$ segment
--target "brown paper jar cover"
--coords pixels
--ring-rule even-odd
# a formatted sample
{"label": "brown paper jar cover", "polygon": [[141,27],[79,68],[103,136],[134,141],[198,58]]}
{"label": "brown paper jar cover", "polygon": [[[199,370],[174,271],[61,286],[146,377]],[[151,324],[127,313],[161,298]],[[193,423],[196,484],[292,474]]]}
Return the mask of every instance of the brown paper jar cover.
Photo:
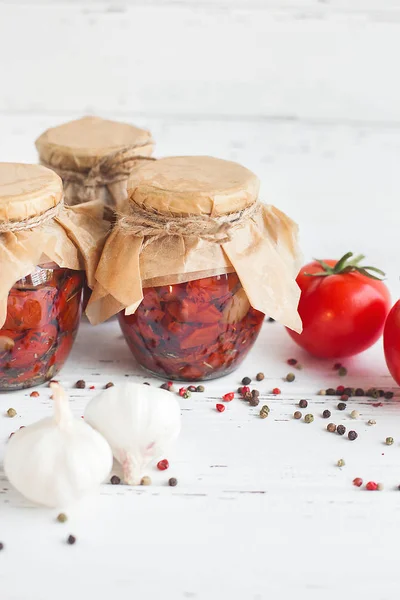
{"label": "brown paper jar cover", "polygon": [[92,202],[78,207],[65,207],[63,201],[63,191],[61,179],[55,172],[39,165],[8,163],[0,163],[0,328],[4,324],[7,311],[7,300],[9,292],[16,282],[32,273],[38,265],[50,262],[69,269],[85,271],[89,285],[93,286],[95,271],[107,233],[108,226],[102,219],[103,206],[98,202]]}
{"label": "brown paper jar cover", "polygon": [[110,206],[120,208],[127,198],[126,184],[130,172],[153,153],[154,145],[150,132],[132,125],[91,116],[87,116],[46,130],[36,141],[36,145],[41,163],[57,172],[63,179],[66,203],[72,205],[97,199]]}
{"label": "brown paper jar cover", "polygon": [[148,238],[130,234],[129,227],[116,226],[107,241],[95,277],[95,287],[87,311],[91,323],[99,323],[123,309],[128,314],[134,313],[143,298],[142,287],[169,285],[235,271],[253,307],[296,331],[301,331],[301,321],[297,311],[299,290],[295,280],[300,264],[300,255],[297,242],[297,226],[290,218],[274,207],[262,204],[258,201],[259,180],[251,171],[236,163],[205,156],[171,157],[146,164],[133,174],[128,183],[129,207],[131,214],[144,210],[151,214],[189,219],[201,216],[219,219],[235,216],[235,222],[228,239],[221,242],[208,240],[200,235],[182,233],[154,237],[150,244]]}

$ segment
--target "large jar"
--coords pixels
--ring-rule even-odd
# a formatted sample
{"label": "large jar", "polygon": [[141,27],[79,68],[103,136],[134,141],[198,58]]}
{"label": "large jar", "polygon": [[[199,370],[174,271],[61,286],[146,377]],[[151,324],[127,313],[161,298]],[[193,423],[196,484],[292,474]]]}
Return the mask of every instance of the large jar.
{"label": "large jar", "polygon": [[297,311],[299,292],[295,279],[298,267],[296,237],[297,228],[288,217],[273,207],[261,204],[258,199],[259,181],[252,172],[238,164],[209,157],[172,157],[142,166],[128,181],[129,209],[118,221],[104,248],[95,277],[94,291],[86,312],[94,324],[118,312],[121,328],[135,358],[146,369],[163,378],[196,381],[225,375],[237,367],[256,341],[265,314],[299,331],[301,324]]}
{"label": "large jar", "polygon": [[83,214],[77,209],[63,207],[62,182],[58,175],[42,166],[0,163],[0,391],[20,389],[36,385],[53,378],[68,356],[78,329],[82,305],[82,292],[87,270],[88,279],[92,279],[103,241],[104,231],[87,209]]}
{"label": "large jar", "polygon": [[57,172],[63,180],[66,204],[73,205],[100,199],[106,208],[106,215],[110,217],[114,209],[121,210],[127,199],[127,181],[131,171],[147,160],[151,160],[154,144],[150,132],[132,125],[91,116],[87,116],[46,130],[36,141],[36,145],[41,163]]}

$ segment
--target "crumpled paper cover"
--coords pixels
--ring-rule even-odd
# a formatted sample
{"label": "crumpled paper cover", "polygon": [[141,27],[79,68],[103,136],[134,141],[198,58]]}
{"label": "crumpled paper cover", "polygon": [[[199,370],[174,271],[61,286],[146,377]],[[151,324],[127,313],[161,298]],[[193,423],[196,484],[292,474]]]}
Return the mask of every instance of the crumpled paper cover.
{"label": "crumpled paper cover", "polygon": [[258,310],[300,333],[302,326],[297,310],[300,292],[295,280],[301,264],[301,258],[297,241],[297,226],[291,219],[273,206],[263,205],[261,211],[235,231],[230,242],[220,245],[193,237],[175,236],[163,238],[149,245],[141,252],[143,240],[116,229],[112,232],[105,245],[95,276],[95,285],[87,310],[88,319],[95,325],[124,309],[128,315],[133,313],[143,298],[142,288],[153,286],[169,285],[224,273],[236,271],[251,305]]}
{"label": "crumpled paper cover", "polygon": [[9,291],[18,280],[29,275],[39,265],[48,262],[53,262],[62,267],[77,270],[85,270],[89,286],[94,287],[94,275],[107,235],[109,224],[102,220],[103,206],[100,202],[95,201],[80,206],[63,208],[55,218],[40,226],[29,230],[16,232],[7,232],[0,235],[0,329],[5,322],[7,310],[7,302]]}

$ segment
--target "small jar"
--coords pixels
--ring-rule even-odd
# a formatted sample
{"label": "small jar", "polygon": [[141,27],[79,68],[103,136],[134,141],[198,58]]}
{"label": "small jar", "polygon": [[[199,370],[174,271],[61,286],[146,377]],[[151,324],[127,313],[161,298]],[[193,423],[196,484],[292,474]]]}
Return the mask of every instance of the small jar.
{"label": "small jar", "polygon": [[[74,209],[64,207],[62,183],[58,175],[42,166],[0,163],[0,391],[21,389],[40,384],[53,378],[68,357],[77,332],[81,314],[83,285],[86,279],[84,265],[87,265],[87,276],[92,279],[102,244],[102,229],[94,225],[94,220]],[[93,229],[87,229],[88,222]]]}
{"label": "small jar", "polygon": [[302,329],[297,310],[299,292],[295,279],[297,272],[296,226],[288,217],[273,207],[263,205],[258,199],[259,181],[252,172],[238,164],[209,157],[171,157],[141,166],[128,182],[129,210],[120,217],[106,243],[96,273],[94,290],[87,311],[90,321],[98,323],[119,311],[119,321],[126,340],[138,363],[154,374],[164,378],[191,381],[215,378],[231,372],[241,363],[257,339],[265,314],[297,330]]}
{"label": "small jar", "polygon": [[41,163],[59,174],[63,181],[66,204],[73,205],[99,199],[104,205],[106,217],[111,220],[114,209],[121,210],[127,199],[127,181],[131,171],[147,160],[151,160],[154,144],[150,132],[132,125],[91,116],[87,116],[46,130],[35,142]]}
{"label": "small jar", "polygon": [[244,359],[257,338],[264,318],[264,314],[252,308],[236,273],[230,273],[195,280],[185,283],[147,288],[143,290],[143,300],[133,315],[126,315],[123,310],[119,314],[119,321],[126,340],[137,362],[155,375],[169,379],[190,381],[207,380],[228,374],[236,368]]}

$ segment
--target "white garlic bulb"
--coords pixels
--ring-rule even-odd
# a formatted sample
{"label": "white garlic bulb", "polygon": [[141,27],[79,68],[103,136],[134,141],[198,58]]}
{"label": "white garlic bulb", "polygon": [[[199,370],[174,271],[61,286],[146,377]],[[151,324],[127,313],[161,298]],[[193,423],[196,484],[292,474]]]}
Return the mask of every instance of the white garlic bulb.
{"label": "white garlic bulb", "polygon": [[85,420],[104,436],[110,445],[117,461],[122,465],[124,482],[131,485],[139,485],[145,469],[152,460],[161,458],[180,432],[180,408],[176,398],[171,392],[141,384],[127,382],[110,388],[106,390],[90,401],[85,410]]}
{"label": "white garlic bulb", "polygon": [[16,432],[8,442],[4,460],[4,470],[11,484],[30,501],[50,507],[64,507],[74,502],[103,482],[112,470],[112,452],[106,440],[81,419],[73,418],[66,393],[58,383],[51,383],[55,408],[54,416],[43,419]]}

